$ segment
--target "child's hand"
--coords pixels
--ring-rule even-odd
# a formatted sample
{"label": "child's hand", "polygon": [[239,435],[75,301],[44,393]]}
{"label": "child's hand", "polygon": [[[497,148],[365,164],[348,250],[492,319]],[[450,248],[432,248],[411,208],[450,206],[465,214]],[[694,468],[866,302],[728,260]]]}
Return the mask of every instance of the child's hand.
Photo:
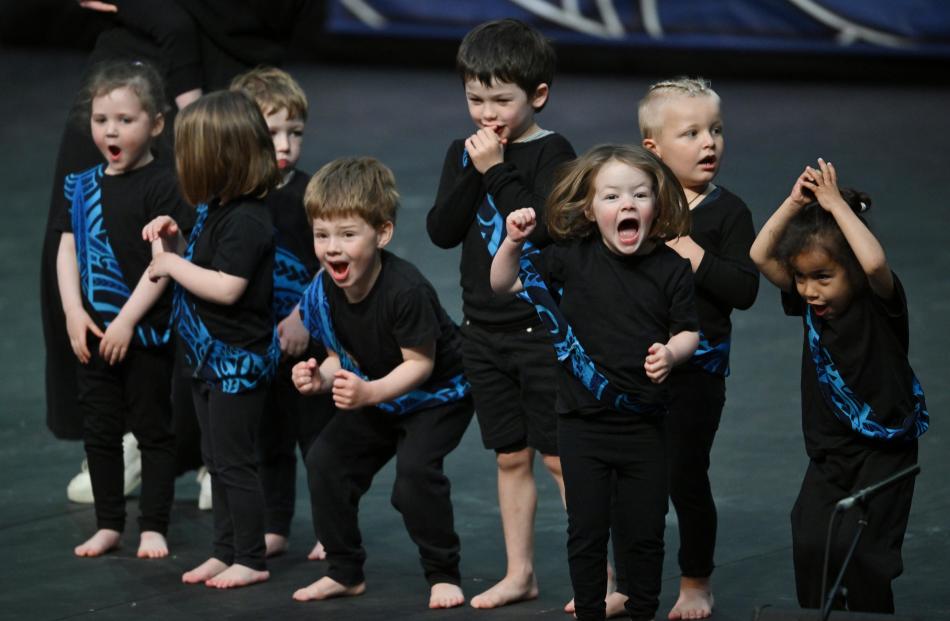
{"label": "child's hand", "polygon": [[130,325],[125,321],[117,317],[107,328],[100,342],[99,349],[100,356],[110,365],[114,365],[123,360],[127,354],[134,332],[134,325]]}
{"label": "child's hand", "polygon": [[507,237],[515,243],[519,243],[528,237],[535,228],[537,223],[535,209],[528,207],[512,211],[506,219],[506,227]]}
{"label": "child's hand", "polygon": [[169,216],[164,215],[157,217],[143,227],[142,236],[145,241],[151,242],[168,237],[173,237],[179,234],[180,230],[175,220]]}
{"label": "child's hand", "polygon": [[290,357],[296,358],[305,352],[310,342],[310,333],[303,324],[296,309],[278,323],[278,333],[280,344],[281,352]]}
{"label": "child's hand", "polygon": [[660,343],[654,343],[648,350],[648,355],[645,360],[644,367],[648,378],[654,383],[660,383],[664,381],[670,372],[673,366],[674,360],[673,354],[668,347]]}
{"label": "child's hand", "polygon": [[465,145],[472,163],[478,171],[483,174],[493,166],[503,162],[505,140],[499,137],[493,129],[485,127],[480,129],[466,140]]}
{"label": "child's hand", "polygon": [[837,177],[835,168],[830,162],[826,163],[823,159],[818,158],[819,170],[807,166],[803,186],[813,193],[820,206],[827,211],[840,207],[850,208],[841,196],[840,192],[837,186]]}
{"label": "child's hand", "polygon": [[307,360],[300,362],[293,366],[291,373],[293,382],[295,387],[302,395],[309,396],[321,393],[326,391],[326,387],[323,386],[323,381],[322,376],[319,370],[319,366],[315,358],[311,358]]}
{"label": "child's hand", "polygon": [[809,179],[809,167],[806,167],[802,173],[797,179],[788,198],[796,208],[801,208],[814,201],[814,195],[803,185]]}
{"label": "child's hand", "polygon": [[174,261],[178,259],[178,255],[166,252],[161,252],[154,256],[146,270],[149,278],[152,282],[156,282],[162,277],[169,276],[171,267]]}
{"label": "child's hand", "polygon": [[73,351],[80,363],[85,364],[89,362],[91,355],[87,345],[87,331],[92,332],[96,337],[103,338],[103,333],[84,309],[80,308],[65,313],[67,332],[70,340],[70,344]]}
{"label": "child's hand", "polygon": [[335,373],[332,388],[332,396],[335,404],[339,409],[348,410],[376,404],[373,394],[373,390],[370,384],[355,374],[345,370],[340,370]]}

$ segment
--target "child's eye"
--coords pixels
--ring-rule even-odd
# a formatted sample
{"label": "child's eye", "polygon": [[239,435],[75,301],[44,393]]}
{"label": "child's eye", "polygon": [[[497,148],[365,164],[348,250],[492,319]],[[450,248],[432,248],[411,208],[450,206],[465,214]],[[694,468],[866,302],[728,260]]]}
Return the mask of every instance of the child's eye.
{"label": "child's eye", "polygon": [[619,196],[615,193],[610,193],[603,196],[604,200],[615,200]]}
{"label": "child's eye", "polygon": [[303,130],[301,130],[297,129],[299,130],[294,130],[292,131],[292,135],[296,137],[302,137],[303,135]]}
{"label": "child's eye", "polygon": [[723,134],[723,127],[721,126],[717,126],[712,129],[712,134],[717,136]]}
{"label": "child's eye", "polygon": [[649,194],[645,192],[639,192],[634,195],[636,199],[646,199],[650,197],[650,194]]}

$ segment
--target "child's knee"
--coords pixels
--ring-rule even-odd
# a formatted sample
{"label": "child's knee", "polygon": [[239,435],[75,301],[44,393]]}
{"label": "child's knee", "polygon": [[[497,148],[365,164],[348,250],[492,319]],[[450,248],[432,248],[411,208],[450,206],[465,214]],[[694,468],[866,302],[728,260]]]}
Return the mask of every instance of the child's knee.
{"label": "child's knee", "polygon": [[562,471],[560,458],[556,455],[543,455],[543,463],[552,476],[559,479],[562,478]]}
{"label": "child's knee", "polygon": [[512,452],[500,452],[496,453],[496,461],[499,470],[505,473],[513,473],[531,469],[534,455],[534,450],[527,446],[526,448]]}

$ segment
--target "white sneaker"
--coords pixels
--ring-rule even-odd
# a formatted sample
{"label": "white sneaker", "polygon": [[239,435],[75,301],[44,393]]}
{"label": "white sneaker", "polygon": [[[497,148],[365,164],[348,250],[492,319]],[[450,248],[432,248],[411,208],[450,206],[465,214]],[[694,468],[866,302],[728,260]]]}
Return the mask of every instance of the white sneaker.
{"label": "white sneaker", "polygon": [[212,501],[212,482],[210,474],[204,465],[198,469],[196,480],[200,486],[200,490],[198,498],[198,508],[205,511],[212,510],[213,506]]}
{"label": "white sneaker", "polygon": [[[124,483],[124,494],[128,496],[134,492],[141,482],[141,456],[134,434],[128,433],[123,436]],[[83,504],[94,504],[94,498],[87,460],[83,459],[80,473],[73,477],[67,487],[67,498],[72,502]]]}

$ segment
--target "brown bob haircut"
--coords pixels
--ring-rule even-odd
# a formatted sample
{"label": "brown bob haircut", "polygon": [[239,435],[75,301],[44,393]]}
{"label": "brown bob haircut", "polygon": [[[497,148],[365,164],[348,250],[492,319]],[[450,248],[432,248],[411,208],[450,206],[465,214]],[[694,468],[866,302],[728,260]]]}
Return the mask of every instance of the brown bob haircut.
{"label": "brown bob haircut", "polygon": [[399,198],[394,175],[390,169],[373,157],[348,157],[335,160],[321,167],[310,180],[305,191],[304,203],[310,223],[317,219],[329,220],[353,216],[358,216],[377,229],[388,222],[395,224]]}
{"label": "brown bob haircut", "polygon": [[598,229],[591,212],[595,191],[595,179],[601,168],[610,161],[618,161],[640,170],[652,178],[656,208],[656,215],[650,234],[650,239],[666,241],[689,233],[691,222],[688,204],[682,189],[673,172],[656,156],[640,146],[605,144],[593,147],[581,157],[564,165],[559,171],[558,179],[547,201],[547,226],[553,238],[560,239],[586,237]]}
{"label": "brown bob haircut", "polygon": [[216,198],[225,203],[241,196],[262,197],[281,181],[271,136],[259,108],[249,96],[242,92],[218,91],[204,96],[182,110],[175,120],[175,151],[178,176],[184,198],[193,205],[208,202]]}
{"label": "brown bob haircut", "polygon": [[288,72],[275,67],[259,66],[235,77],[230,84],[230,90],[237,90],[244,91],[254,99],[265,116],[278,112],[282,109],[286,109],[288,119],[306,121],[308,112],[308,102],[304,91]]}

